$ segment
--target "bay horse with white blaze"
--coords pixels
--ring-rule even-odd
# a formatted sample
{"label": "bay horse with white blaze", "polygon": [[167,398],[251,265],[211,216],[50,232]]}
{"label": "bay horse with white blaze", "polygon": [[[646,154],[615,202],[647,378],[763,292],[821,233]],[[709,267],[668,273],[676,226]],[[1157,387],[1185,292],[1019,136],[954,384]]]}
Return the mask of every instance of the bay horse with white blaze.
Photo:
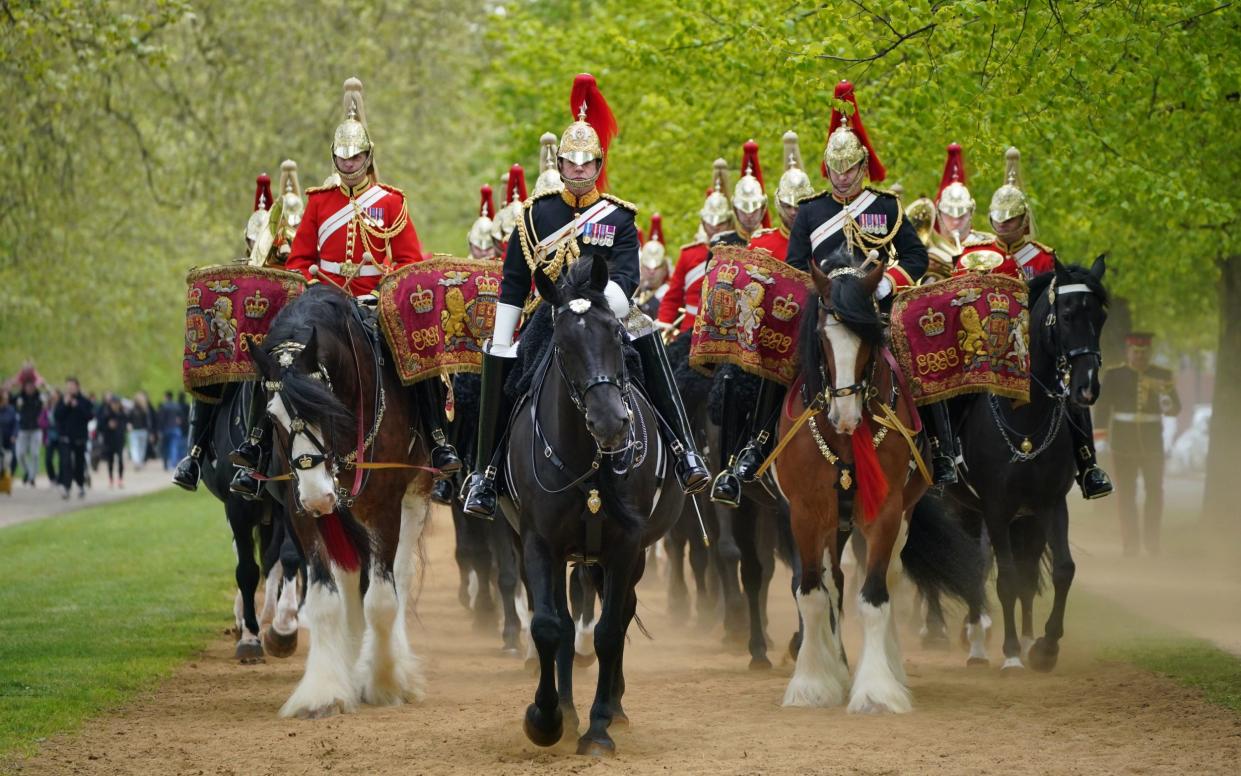
{"label": "bay horse with white blaze", "polygon": [[645,571],[645,548],[660,538],[680,515],[684,494],[674,479],[670,451],[665,448],[652,406],[631,379],[625,361],[626,329],[612,311],[603,292],[609,277],[605,259],[586,255],[565,271],[558,286],[539,270],[534,273],[536,285],[551,314],[551,340],[528,395],[515,408],[504,466],[510,495],[500,503],[519,534],[526,579],[533,603],[532,637],[538,650],[540,675],[534,701],[526,710],[524,730],[534,744],[549,747],[578,729],[572,693],[575,627],[568,604],[566,563],[579,559],[599,566],[590,570],[599,586],[601,608],[593,637],[600,670],[588,731],[578,740],[578,753],[605,757],[616,750],[608,726],[628,721],[621,704],[624,691],[623,657],[627,630],[637,606],[635,587]]}
{"label": "bay horse with white blaze", "polygon": [[389,706],[422,697],[423,678],[419,661],[410,644],[407,627],[421,538],[428,512],[431,479],[426,444],[412,436],[418,422],[373,319],[352,297],[330,285],[314,285],[279,313],[263,345],[254,351],[269,394],[268,412],[274,421],[276,458],[291,467],[290,510],[292,524],[306,555],[310,576],[303,614],[310,630],[310,648],[303,677],[280,715],[315,718],[355,709],[359,702]]}
{"label": "bay horse with white blaze", "polygon": [[[913,708],[895,630],[886,576],[903,521],[929,486],[926,477],[909,473],[918,414],[900,385],[896,364],[884,345],[885,331],[873,296],[885,267],[873,258],[858,268],[852,253],[843,247],[822,266],[810,264],[815,290],[805,304],[799,339],[801,376],[790,392],[780,422],[781,449],[775,464],[779,486],[787,499],[801,567],[796,593],[803,633],[794,671],[783,700],[785,706],[831,706],[843,704],[850,681],[841,637],[843,577],[839,558],[852,528],[860,529],[866,541],[865,577],[857,601],[864,631],[863,647],[848,702],[849,712],[907,712]],[[941,512],[915,510],[901,558],[916,583],[964,596],[981,587],[981,564],[975,544]],[[829,423],[819,421],[826,408]]]}

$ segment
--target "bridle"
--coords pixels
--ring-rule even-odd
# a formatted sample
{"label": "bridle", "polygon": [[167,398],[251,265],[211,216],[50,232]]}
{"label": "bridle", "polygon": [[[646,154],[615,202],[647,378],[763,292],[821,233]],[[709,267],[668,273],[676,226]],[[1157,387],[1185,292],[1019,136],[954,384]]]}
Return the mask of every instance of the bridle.
{"label": "bridle", "polygon": [[[875,349],[872,348],[869,358],[862,371],[863,377],[852,385],[835,388],[825,365],[827,358],[820,361],[819,368],[823,381],[823,391],[821,395],[825,402],[839,398],[844,398],[858,394],[865,396],[872,384],[877,361],[875,357]],[[825,316],[830,316],[843,325],[846,325],[831,305],[830,299],[820,295],[818,303],[819,316],[817,330],[822,333]],[[827,274],[828,281],[844,276],[862,279],[867,273],[860,267],[838,267]]]}
{"label": "bridle", "polygon": [[1059,301],[1061,297],[1076,293],[1095,294],[1086,283],[1070,283],[1057,287],[1060,277],[1058,273],[1052,278],[1046,293],[1051,310],[1044,321],[1043,326],[1056,357],[1055,362],[1059,385],[1059,391],[1054,392],[1040,384],[1052,399],[1068,395],[1068,384],[1073,361],[1085,357],[1093,359],[1096,370],[1101,366],[1102,359],[1100,348],[1087,345],[1075,347],[1063,352],[1061,343],[1064,338],[1060,330]]}

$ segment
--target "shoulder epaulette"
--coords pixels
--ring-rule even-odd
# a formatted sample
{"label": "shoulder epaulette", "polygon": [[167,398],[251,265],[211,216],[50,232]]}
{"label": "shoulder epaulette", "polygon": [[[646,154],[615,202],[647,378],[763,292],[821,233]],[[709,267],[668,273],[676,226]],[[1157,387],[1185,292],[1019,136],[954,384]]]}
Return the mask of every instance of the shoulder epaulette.
{"label": "shoulder epaulette", "polygon": [[333,186],[316,186],[314,187],[310,187],[305,190],[305,193],[308,197],[313,194],[335,190],[339,187]]}
{"label": "shoulder epaulette", "polygon": [[551,189],[538,192],[523,202],[523,207],[528,208],[532,206],[534,202],[553,196],[559,197],[562,192],[559,190]]}
{"label": "shoulder epaulette", "polygon": [[813,194],[800,198],[797,203],[799,205],[802,203],[821,198],[830,194],[830,188],[828,188]]}
{"label": "shoulder epaulette", "polygon": [[1029,242],[1035,245],[1043,251],[1049,253],[1054,254],[1055,250],[1049,246],[1045,244],[1035,240],[1030,240]]}
{"label": "shoulder epaulette", "polygon": [[697,241],[682,245],[679,250],[684,251],[696,247],[706,247],[708,243]]}
{"label": "shoulder epaulette", "polygon": [[888,196],[894,198],[898,198],[895,192],[889,189],[880,188],[872,185],[864,186],[865,189],[880,195]]}
{"label": "shoulder epaulette", "polygon": [[986,232],[971,231],[962,244],[962,247],[970,247],[994,244],[997,239],[996,235]]}
{"label": "shoulder epaulette", "polygon": [[637,206],[634,204],[607,193],[602,193],[601,197],[632,212],[637,213]]}
{"label": "shoulder epaulette", "polygon": [[776,227],[767,227],[765,228],[761,228],[755,231],[751,236],[751,240],[755,239],[761,236],[777,231]]}
{"label": "shoulder epaulette", "polygon": [[389,192],[397,194],[404,198],[405,196],[404,192],[400,189],[394,186],[384,183],[377,183],[377,185]]}

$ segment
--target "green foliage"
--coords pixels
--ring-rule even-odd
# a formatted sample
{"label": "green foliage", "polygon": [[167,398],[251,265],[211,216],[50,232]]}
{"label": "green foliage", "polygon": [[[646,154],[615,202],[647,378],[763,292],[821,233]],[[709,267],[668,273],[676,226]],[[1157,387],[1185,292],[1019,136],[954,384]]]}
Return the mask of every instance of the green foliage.
{"label": "green foliage", "polygon": [[164,492],[0,530],[0,606],[5,622],[0,639],[0,756],[32,751],[38,740],[76,727],[86,717],[117,705],[151,685],[204,646],[230,618],[233,558],[229,532],[218,503],[208,495],[192,496],[170,489]]}
{"label": "green foliage", "polygon": [[498,61],[484,82],[505,116],[512,117],[511,153],[531,159],[539,133],[568,123],[567,92],[574,72],[594,72],[622,127],[610,161],[610,179],[618,194],[664,214],[670,241],[690,238],[714,157],[723,156],[736,169],[745,139],[760,140],[770,187],[777,177],[780,136],[788,129],[799,131],[807,167],[818,167],[835,82],[844,77],[856,83],[862,116],[893,181],[901,182],[909,198],[936,192],[947,142],[963,143],[981,229],[991,192],[1002,182],[1004,149],[1011,144],[1023,150],[1024,180],[1034,203],[1040,234],[1067,261],[1087,263],[1099,252],[1112,251],[1112,288],[1135,303],[1137,320],[1193,346],[1212,343],[1217,263],[1241,251],[1237,201],[1230,189],[1241,168],[1236,152],[1241,68],[1237,10],[1216,2],[1025,3],[1014,0],[928,3],[789,2],[774,7],[734,0],[689,5],[672,0],[568,2],[510,4],[506,18],[492,28]]}

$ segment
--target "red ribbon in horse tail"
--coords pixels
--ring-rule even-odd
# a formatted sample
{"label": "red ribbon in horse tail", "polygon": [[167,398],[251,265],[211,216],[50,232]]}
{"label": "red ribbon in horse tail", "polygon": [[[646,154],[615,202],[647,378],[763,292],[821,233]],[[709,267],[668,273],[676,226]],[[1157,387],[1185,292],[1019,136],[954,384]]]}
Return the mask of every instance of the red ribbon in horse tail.
{"label": "red ribbon in horse tail", "polygon": [[851,435],[855,472],[863,519],[867,523],[873,521],[889,493],[889,485],[875,450],[871,428],[868,420],[864,415],[862,421]]}

